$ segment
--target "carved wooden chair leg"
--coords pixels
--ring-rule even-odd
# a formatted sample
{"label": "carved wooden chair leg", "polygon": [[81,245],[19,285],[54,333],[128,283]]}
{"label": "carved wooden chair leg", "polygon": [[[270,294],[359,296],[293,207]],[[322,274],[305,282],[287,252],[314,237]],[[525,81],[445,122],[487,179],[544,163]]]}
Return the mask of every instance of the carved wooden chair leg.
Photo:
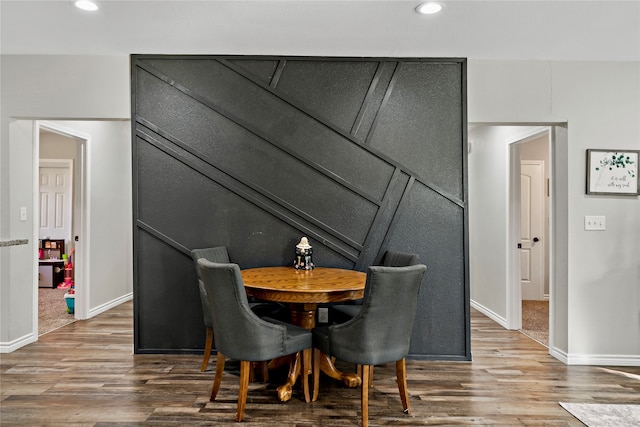
{"label": "carved wooden chair leg", "polygon": [[219,350],[217,353],[216,368],[212,390],[210,398],[210,401],[214,401],[221,384],[221,382],[223,375],[225,363],[225,357]]}
{"label": "carved wooden chair leg", "polygon": [[249,375],[252,368],[252,363],[248,361],[240,361],[240,381],[236,417],[236,421],[240,423],[243,419],[248,391],[249,379]]}
{"label": "carved wooden chair leg", "polygon": [[[375,366],[371,365],[370,370],[370,374],[368,382],[368,386],[369,388],[373,388],[373,375],[374,367]],[[358,364],[357,366],[356,364],[356,372],[358,376],[362,379],[362,365]]]}
{"label": "carved wooden chair leg", "polygon": [[396,361],[396,372],[399,392],[403,407],[403,412],[410,415],[410,408],[409,397],[406,379],[406,365],[404,357],[403,359]]}
{"label": "carved wooden chair leg", "polygon": [[201,367],[201,372],[204,372],[206,370],[212,349],[213,341],[213,327],[206,327],[206,337],[204,353],[203,360]]}
{"label": "carved wooden chair leg", "polygon": [[372,365],[363,365],[362,370],[361,397],[361,403],[362,423],[362,427],[368,427],[368,399],[369,387],[368,387]]}

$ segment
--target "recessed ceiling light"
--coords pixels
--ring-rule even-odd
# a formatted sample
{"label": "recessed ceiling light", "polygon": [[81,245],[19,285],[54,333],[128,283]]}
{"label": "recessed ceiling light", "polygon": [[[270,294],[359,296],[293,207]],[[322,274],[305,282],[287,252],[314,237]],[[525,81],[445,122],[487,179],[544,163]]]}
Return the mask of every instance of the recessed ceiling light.
{"label": "recessed ceiling light", "polygon": [[415,9],[417,13],[422,14],[433,14],[437,13],[441,11],[443,6],[439,3],[435,2],[425,2],[427,3],[422,3],[418,5]]}
{"label": "recessed ceiling light", "polygon": [[81,9],[89,11],[95,11],[99,8],[95,2],[88,0],[79,0],[75,2],[75,6]]}

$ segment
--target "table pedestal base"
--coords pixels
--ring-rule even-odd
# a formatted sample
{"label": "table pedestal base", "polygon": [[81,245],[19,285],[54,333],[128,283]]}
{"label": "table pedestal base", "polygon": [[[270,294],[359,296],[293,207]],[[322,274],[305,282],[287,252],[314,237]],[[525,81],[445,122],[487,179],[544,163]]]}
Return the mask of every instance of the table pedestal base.
{"label": "table pedestal base", "polygon": [[[277,388],[278,398],[283,402],[290,400],[292,396],[292,389],[302,371],[301,352],[294,355],[272,360],[269,364],[270,370],[289,362],[289,372],[285,383]],[[309,330],[315,328],[315,318],[318,304],[306,303],[304,304],[290,304],[291,318],[291,323],[302,327]],[[330,377],[342,382],[348,387],[358,387],[361,383],[361,379],[356,373],[344,373],[336,369],[334,364],[330,357],[321,352],[320,370]],[[311,374],[311,363],[309,363],[309,374]]]}
{"label": "table pedestal base", "polygon": [[323,353],[320,353],[320,370],[330,377],[343,382],[346,386],[351,388],[360,386],[361,382],[361,378],[355,373],[344,373],[338,370],[329,356]]}
{"label": "table pedestal base", "polygon": [[[280,401],[285,402],[290,400],[292,396],[292,389],[297,380],[302,368],[301,365],[301,353],[299,352],[294,355],[288,357],[289,367],[289,371],[286,382],[282,385],[277,388],[278,397]],[[277,364],[281,365],[282,363]]]}

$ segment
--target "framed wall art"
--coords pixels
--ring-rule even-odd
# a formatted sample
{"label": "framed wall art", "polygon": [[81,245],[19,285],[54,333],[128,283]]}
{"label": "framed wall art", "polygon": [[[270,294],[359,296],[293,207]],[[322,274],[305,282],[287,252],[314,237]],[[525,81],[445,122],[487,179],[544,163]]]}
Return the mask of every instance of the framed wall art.
{"label": "framed wall art", "polygon": [[637,196],[640,180],[638,173],[638,163],[640,150],[619,150],[587,149],[587,172],[586,193],[597,195],[624,195]]}

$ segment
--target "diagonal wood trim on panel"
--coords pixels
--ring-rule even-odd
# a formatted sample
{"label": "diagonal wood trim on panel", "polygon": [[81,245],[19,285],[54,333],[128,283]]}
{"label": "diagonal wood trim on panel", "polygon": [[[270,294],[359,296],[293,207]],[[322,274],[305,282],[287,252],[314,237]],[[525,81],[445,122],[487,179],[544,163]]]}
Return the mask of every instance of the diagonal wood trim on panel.
{"label": "diagonal wood trim on panel", "polygon": [[[318,220],[310,216],[258,186],[254,188],[251,184],[239,180],[232,172],[221,166],[215,164],[200,153],[190,147],[158,129],[149,128],[174,146],[162,142],[138,128],[136,134],[141,139],[186,165],[237,195],[318,241],[322,241],[326,246],[342,256],[352,261],[356,261],[363,246]],[[265,198],[286,210],[275,209],[273,205],[267,204],[257,196]],[[210,170],[211,168],[215,169],[225,176],[225,180],[216,177]],[[191,159],[178,151],[175,146],[192,155]],[[286,212],[298,216],[301,220],[297,220]],[[146,120],[139,118],[138,123],[143,124]],[[318,228],[329,234],[324,234],[317,230]],[[205,171],[203,164],[208,167],[209,171]],[[304,224],[302,220],[314,226]]]}
{"label": "diagonal wood trim on panel", "polygon": [[[345,243],[359,251],[366,246],[366,239],[361,243],[352,240],[330,227],[326,224],[321,222],[304,212],[298,209],[294,206],[270,193],[258,185],[252,185],[253,189],[275,201],[297,215],[316,225],[325,231],[338,238]],[[258,133],[251,130],[249,125],[234,117],[219,107],[213,105],[205,99],[195,94],[188,88],[169,78],[149,64],[145,64],[142,68],[149,72],[158,78],[170,84],[177,89],[224,116],[262,138]],[[385,201],[374,199],[359,191],[356,187],[348,186],[349,189],[356,192],[361,196],[376,204],[378,207]],[[190,152],[195,156],[202,157],[202,154],[193,151],[187,145],[174,140],[175,143],[179,145],[184,149]],[[320,166],[314,169],[324,171],[326,175],[339,182],[340,178]],[[446,195],[425,183],[420,178],[418,181],[442,196],[450,200]],[[309,165],[318,165],[314,162],[301,156],[293,156]],[[245,72],[239,69],[232,64],[221,61],[243,75]],[[267,141],[288,154],[293,154],[272,141]],[[229,171],[221,167],[217,167],[238,181],[241,181]],[[145,125],[151,128],[155,128],[155,132],[162,134],[161,130],[146,121]],[[281,71],[287,62],[284,60],[279,62],[278,67]],[[384,98],[387,98],[393,85],[390,83]],[[253,81],[249,75],[244,76],[255,83],[264,86],[262,83]],[[409,171],[405,171],[408,173],[415,177],[415,173]],[[379,208],[375,218],[379,218]],[[459,206],[463,202],[457,202]],[[370,230],[374,228],[372,224]],[[398,167],[397,170],[403,170]],[[393,66],[395,71],[396,65]],[[283,96],[277,95],[281,98]]]}
{"label": "diagonal wood trim on panel", "polygon": [[[373,123],[367,134],[364,144],[361,144],[352,134],[341,129],[327,119],[323,119],[320,115],[300,106],[296,105],[295,102],[279,92],[275,91],[273,87],[267,86],[261,82],[256,80],[246,71],[221,58],[219,62],[246,78],[246,79],[270,92],[275,96],[307,115],[348,140],[393,166],[401,169],[405,172],[420,179],[423,184],[446,199],[459,206],[464,208],[464,201],[444,190],[440,188],[425,177],[415,171],[409,169],[383,153],[367,144],[377,124],[376,118]],[[383,101],[378,111],[383,109],[392,93],[396,77],[397,65],[394,69],[391,81],[387,88]]]}
{"label": "diagonal wood trim on panel", "polygon": [[287,60],[280,60],[277,65],[276,70],[272,79],[270,83],[270,87],[276,89],[286,65]]}
{"label": "diagonal wood trim on panel", "polygon": [[[225,60],[218,61],[244,77],[251,82],[264,88],[293,107],[303,112],[318,122],[351,141],[382,160],[397,168],[399,168],[409,174],[419,179],[421,183],[446,199],[464,208],[464,201],[442,189],[425,177],[401,164],[373,147],[367,145],[369,137],[373,132],[377,123],[375,117],[371,127],[367,133],[367,137],[364,145],[357,141],[352,133],[347,133],[328,120],[324,119],[318,114],[301,107],[284,95],[275,91],[271,88],[256,80],[248,73]],[[391,79],[379,108],[378,112],[384,108],[393,90],[396,79],[396,72],[399,66],[397,62],[393,61],[393,70]],[[381,61],[380,64],[389,63],[389,61]],[[374,115],[377,119],[378,114]]]}
{"label": "diagonal wood trim on panel", "polygon": [[384,63],[379,63],[369,88],[366,95],[364,99],[360,110],[354,122],[350,132],[355,139],[357,133],[361,126],[366,112],[371,106],[371,100],[376,89],[380,81],[381,75],[383,71],[383,67]]}
{"label": "diagonal wood trim on panel", "polygon": [[[159,136],[190,154],[199,161],[223,173],[228,179],[232,179],[235,183],[254,192],[278,205],[306,221],[313,224],[352,247],[358,250],[362,250],[362,245],[346,236],[284,200],[266,190],[257,184],[239,179],[234,172],[221,165],[216,164],[213,160],[174,137],[151,124],[148,123],[144,126]],[[180,153],[168,144],[164,144],[142,130],[138,128],[137,135],[154,146],[197,171],[202,172],[187,157],[180,155]],[[248,191],[243,191],[240,195],[245,194],[245,198],[250,196]],[[139,123],[144,124],[147,120],[140,118]],[[282,213],[283,218],[290,218],[283,213]],[[300,226],[298,221],[295,221],[296,227]],[[312,232],[308,227],[304,227],[305,230]],[[323,239],[328,237],[324,235]]]}
{"label": "diagonal wood trim on panel", "polygon": [[[257,80],[248,72],[228,61],[223,59],[218,59],[218,62],[240,75],[252,83],[261,87],[299,111],[305,114],[317,122],[328,128],[333,132],[340,135],[354,144],[361,146],[349,133],[338,126],[318,113],[296,104],[296,102],[289,97],[278,91],[274,87],[268,86]],[[287,61],[283,61],[283,70],[286,66]],[[377,155],[379,153],[373,153]]]}
{"label": "diagonal wood trim on panel", "polygon": [[[398,218],[396,214],[400,209],[406,202],[409,196],[411,190],[416,180],[413,176],[411,176],[404,190],[402,197],[400,201],[396,207],[394,215],[392,220],[388,227],[384,238],[381,247],[386,247],[390,236],[393,235],[393,232],[397,224]],[[380,253],[377,255],[381,255]]]}
{"label": "diagonal wood trim on panel", "polygon": [[[296,110],[304,114],[315,122],[323,126],[352,144],[362,149],[362,145],[350,134],[335,124],[323,117],[318,113],[301,106],[284,94],[276,90],[275,87],[266,85],[262,82],[255,79],[254,76],[247,71],[224,59],[218,59],[218,62],[244,78],[251,83],[263,89],[268,92],[273,96],[287,104]],[[311,159],[294,150],[289,147],[285,147],[277,141],[270,140],[265,135],[261,134],[256,130],[251,130],[259,137],[289,154],[295,155],[295,157],[340,183],[347,188],[357,193],[368,200],[379,204],[379,199],[358,188],[357,186]],[[389,158],[374,150],[364,149],[381,160],[395,166]],[[280,62],[277,72],[279,80],[282,73],[288,62],[284,60]],[[245,122],[237,119],[236,123],[245,126]],[[232,120],[235,120],[228,116],[224,116]]]}
{"label": "diagonal wood trim on panel", "polygon": [[[280,150],[284,153],[298,160],[353,192],[364,198],[372,203],[379,205],[381,200],[364,191],[313,160],[270,139],[251,124],[235,116],[221,106],[215,105],[210,101],[194,92],[187,87],[177,82],[164,74],[151,65],[145,63],[139,67],[155,77],[163,81],[181,92],[236,124]],[[269,87],[251,79],[243,70],[238,69],[231,64],[225,61],[219,61],[245,77],[253,83],[262,87],[281,99],[283,98],[275,92],[271,91]],[[298,109],[296,106],[285,100],[290,105]],[[316,120],[316,117],[308,115]]]}
{"label": "diagonal wood trim on panel", "polygon": [[[395,164],[405,172],[419,180],[424,185],[444,198],[463,208],[465,207],[465,202],[459,198],[440,188],[425,177],[403,165],[400,165],[393,161],[389,160],[391,164]],[[365,144],[363,146],[376,153],[383,158],[387,158],[384,154],[380,153],[375,149],[367,146],[378,124],[379,113],[385,108],[393,91],[397,78],[397,72],[398,67],[396,67],[380,107],[365,140]]]}
{"label": "diagonal wood trim on panel", "polygon": [[[352,134],[344,131],[334,124],[319,115],[299,106],[282,94],[275,91],[272,87],[266,86],[261,82],[257,81],[247,72],[224,60],[218,61],[241,75],[253,83],[262,87],[293,107],[303,112],[315,120],[354,143],[393,166],[401,169],[409,174],[419,178],[421,183],[446,199],[464,208],[464,201],[444,190],[439,187],[425,177],[416,172],[409,169],[404,165],[400,164],[375,148],[367,145],[370,135],[372,135],[377,123],[375,118],[373,123],[367,134],[364,145],[358,142]],[[381,105],[378,111],[383,109],[392,93],[396,76],[397,64],[394,68],[392,77]]]}
{"label": "diagonal wood trim on panel", "polygon": [[[388,229],[391,222],[399,205],[390,199],[395,186],[398,182],[402,173],[399,168],[396,168],[387,187],[381,206],[372,222],[364,242],[364,248],[366,252],[375,252],[375,259],[380,259],[384,246],[386,233],[381,237],[377,236],[376,231]],[[365,257],[361,256],[355,266],[356,270],[365,270],[367,266],[372,264],[371,256],[365,253]]]}
{"label": "diagonal wood trim on panel", "polygon": [[[381,229],[384,230],[388,229],[389,225],[388,223],[383,223],[383,214],[385,213],[382,206],[387,206],[391,203],[390,198],[391,193],[394,186],[398,180],[401,173],[400,169],[396,168],[385,192],[381,206],[372,222],[363,246],[370,249],[375,245],[376,257],[377,259],[379,255],[382,247],[383,249],[384,239],[375,243],[373,240],[373,231]],[[368,263],[366,259],[360,257],[356,265],[355,269],[364,269]],[[395,212],[397,209],[397,205],[394,207],[388,206]],[[391,215],[391,221],[395,215]]]}
{"label": "diagonal wood trim on panel", "polygon": [[136,223],[136,227],[143,230],[147,232],[166,244],[188,256],[191,256],[191,249],[184,246],[175,240],[159,231],[143,221],[137,218]]}
{"label": "diagonal wood trim on panel", "polygon": [[[254,84],[262,88],[283,101],[312,118],[341,136],[384,161],[419,179],[421,183],[446,199],[460,207],[464,207],[464,201],[437,186],[427,178],[392,159],[383,153],[367,144],[377,125],[377,114],[363,144],[356,140],[353,136],[326,120],[322,120],[319,116],[299,106],[282,94],[278,92],[272,87],[254,79],[252,75],[224,59],[216,57],[209,58],[215,60],[232,70]],[[259,137],[308,165],[318,171],[335,180],[351,190],[372,201],[377,199],[360,190],[347,181],[312,160],[305,157],[300,154],[286,148],[274,141],[269,140],[262,135],[248,123],[234,117],[220,106],[215,106],[189,89],[162,73],[150,64],[140,59],[136,66],[146,71],[232,121],[245,128]],[[382,103],[378,111],[383,109],[392,93],[396,78],[397,67],[395,67],[391,81],[388,86]],[[286,65],[286,60],[281,61],[283,69]]]}
{"label": "diagonal wood trim on panel", "polygon": [[[299,230],[302,234],[306,235],[315,240],[323,242],[324,246],[346,259],[355,263],[359,255],[359,251],[354,251],[352,247],[342,244],[328,236],[319,232],[313,228],[295,220],[291,217],[272,209],[269,205],[254,197],[242,191],[240,183],[239,187],[220,179],[215,179],[212,173],[203,171],[203,169],[195,167],[188,161],[181,161],[178,157],[172,156],[202,175],[205,176],[231,192],[249,202],[290,226]],[[137,217],[136,226],[144,223],[144,229],[172,247],[184,253],[189,254],[190,249],[187,248],[155,228],[141,220]],[[167,154],[171,154],[171,151],[165,151],[158,145],[150,143],[155,147],[160,149]]]}

